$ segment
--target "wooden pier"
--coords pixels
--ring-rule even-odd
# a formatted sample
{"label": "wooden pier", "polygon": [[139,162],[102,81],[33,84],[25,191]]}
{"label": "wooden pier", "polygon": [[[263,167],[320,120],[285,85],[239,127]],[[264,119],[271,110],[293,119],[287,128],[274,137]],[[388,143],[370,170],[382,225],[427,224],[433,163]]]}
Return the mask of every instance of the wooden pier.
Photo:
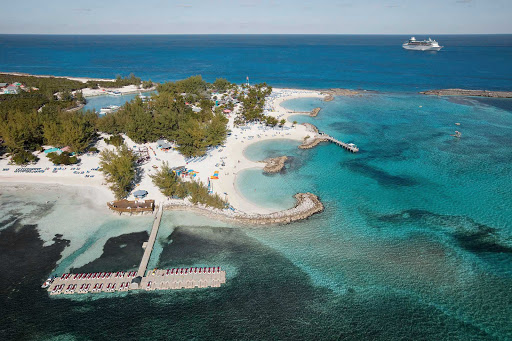
{"label": "wooden pier", "polygon": [[[123,291],[134,290],[162,290],[204,288],[211,287],[219,287],[226,282],[226,273],[219,267],[199,267],[164,269],[155,269],[147,272],[147,267],[157,236],[163,212],[163,208],[161,204],[155,216],[155,218],[150,235],[145,247],[144,253],[137,271],[123,272],[124,271],[112,272],[68,274],[55,278],[51,284],[47,289],[50,295],[71,294],[80,294]],[[151,206],[154,207],[154,201],[152,200]]]}
{"label": "wooden pier", "polygon": [[82,294],[108,292],[119,292],[133,290],[171,290],[215,287],[219,287],[226,282],[226,272],[219,267],[192,267],[188,268],[156,269],[140,280],[140,285],[136,289],[131,285],[138,277],[136,271],[124,272],[85,273],[75,274],[65,274],[55,279],[48,289],[49,295],[59,295]]}
{"label": "wooden pier", "polygon": [[161,203],[157,212],[149,238],[138,270],[137,275],[141,277],[145,275],[146,270],[152,251],[158,232],[163,212]]}
{"label": "wooden pier", "polygon": [[329,141],[336,144],[349,151],[353,153],[355,153],[359,152],[359,149],[355,144],[351,143],[346,143],[338,140],[331,136],[324,133],[319,132],[318,135],[320,135],[321,138],[324,138]]}

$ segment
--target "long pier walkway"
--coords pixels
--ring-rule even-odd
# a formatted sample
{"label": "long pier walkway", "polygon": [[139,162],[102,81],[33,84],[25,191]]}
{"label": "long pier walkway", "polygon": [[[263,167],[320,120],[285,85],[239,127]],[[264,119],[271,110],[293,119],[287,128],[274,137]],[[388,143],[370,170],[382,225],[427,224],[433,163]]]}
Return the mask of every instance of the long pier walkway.
{"label": "long pier walkway", "polygon": [[163,213],[163,205],[160,204],[153,223],[152,229],[137,272],[135,271],[126,272],[120,271],[116,272],[86,273],[72,274],[68,273],[54,279],[48,287],[48,291],[51,295],[68,294],[79,294],[124,291],[142,289],[147,291],[154,290],[190,289],[194,288],[219,287],[226,282],[226,272],[219,267],[199,267],[164,269],[154,269],[146,274],[147,267],[157,236]]}
{"label": "long pier walkway", "polygon": [[147,267],[153,248],[154,244],[156,240],[163,212],[163,206],[164,205],[160,204],[157,212],[155,218],[151,232],[142,258],[138,269],[137,276],[144,277]]}

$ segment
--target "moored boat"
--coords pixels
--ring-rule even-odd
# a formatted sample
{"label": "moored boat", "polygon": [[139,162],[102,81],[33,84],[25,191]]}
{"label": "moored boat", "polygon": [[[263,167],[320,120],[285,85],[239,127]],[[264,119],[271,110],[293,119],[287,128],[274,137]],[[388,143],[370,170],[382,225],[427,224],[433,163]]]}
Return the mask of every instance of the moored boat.
{"label": "moored boat", "polygon": [[53,282],[55,280],[56,276],[50,276],[41,286],[41,288],[45,288],[44,289],[49,287]]}

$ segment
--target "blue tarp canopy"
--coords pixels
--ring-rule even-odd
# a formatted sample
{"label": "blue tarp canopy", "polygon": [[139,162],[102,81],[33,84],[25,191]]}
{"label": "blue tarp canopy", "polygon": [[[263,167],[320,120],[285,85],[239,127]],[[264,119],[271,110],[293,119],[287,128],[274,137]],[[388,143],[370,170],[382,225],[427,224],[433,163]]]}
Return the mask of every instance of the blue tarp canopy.
{"label": "blue tarp canopy", "polygon": [[147,191],[143,190],[138,190],[133,193],[133,195],[136,197],[143,197],[147,195],[148,193]]}
{"label": "blue tarp canopy", "polygon": [[52,148],[48,149],[44,151],[46,155],[47,154],[54,152],[60,154],[62,152],[60,148]]}

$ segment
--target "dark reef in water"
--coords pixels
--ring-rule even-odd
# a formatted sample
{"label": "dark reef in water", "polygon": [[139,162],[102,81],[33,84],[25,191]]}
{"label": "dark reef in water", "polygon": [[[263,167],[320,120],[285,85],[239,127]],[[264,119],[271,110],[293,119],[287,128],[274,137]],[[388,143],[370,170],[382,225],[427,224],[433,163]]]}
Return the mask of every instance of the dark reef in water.
{"label": "dark reef in water", "polygon": [[346,167],[355,173],[363,175],[371,178],[377,181],[380,185],[385,186],[414,186],[420,184],[417,180],[412,177],[403,176],[397,175],[393,175],[387,172],[376,167],[371,166],[366,162],[357,159],[346,161],[341,163],[341,167]]}
{"label": "dark reef in water", "polygon": [[102,255],[95,260],[79,268],[70,269],[72,273],[107,271],[126,271],[130,269],[137,268],[144,252],[142,246],[144,242],[148,240],[149,236],[147,231],[126,234],[108,239],[104,246]]}
{"label": "dark reef in water", "polygon": [[[448,339],[464,339],[467,334],[479,339],[492,339],[479,328],[448,315],[428,304],[424,304],[410,297],[390,292],[359,292],[353,288],[347,288],[347,294],[336,294],[325,288],[315,286],[307,274],[278,252],[247,236],[243,230],[227,228],[195,227],[177,227],[169,237],[160,258],[158,267],[169,267],[199,265],[220,265],[228,270],[228,282],[221,288],[95,296],[96,298],[81,296],[77,299],[63,298],[51,298],[40,286],[41,282],[56,264],[68,242],[57,235],[52,246],[43,246],[35,225],[14,225],[0,231],[1,280],[0,285],[0,302],[2,309],[0,316],[0,332],[4,340],[43,339],[60,336],[81,340],[182,340],[186,339],[213,340],[347,340]],[[110,239],[96,265],[108,264],[122,254],[128,256],[131,247],[147,236],[136,233]]]}
{"label": "dark reef in water", "polygon": [[504,243],[499,237],[495,228],[479,223],[468,217],[460,216],[442,215],[423,210],[408,210],[395,214],[380,216],[378,219],[383,222],[387,222],[399,225],[405,223],[416,223],[436,229],[445,230],[452,236],[459,246],[470,252],[477,253],[503,253],[512,254],[512,248]]}

